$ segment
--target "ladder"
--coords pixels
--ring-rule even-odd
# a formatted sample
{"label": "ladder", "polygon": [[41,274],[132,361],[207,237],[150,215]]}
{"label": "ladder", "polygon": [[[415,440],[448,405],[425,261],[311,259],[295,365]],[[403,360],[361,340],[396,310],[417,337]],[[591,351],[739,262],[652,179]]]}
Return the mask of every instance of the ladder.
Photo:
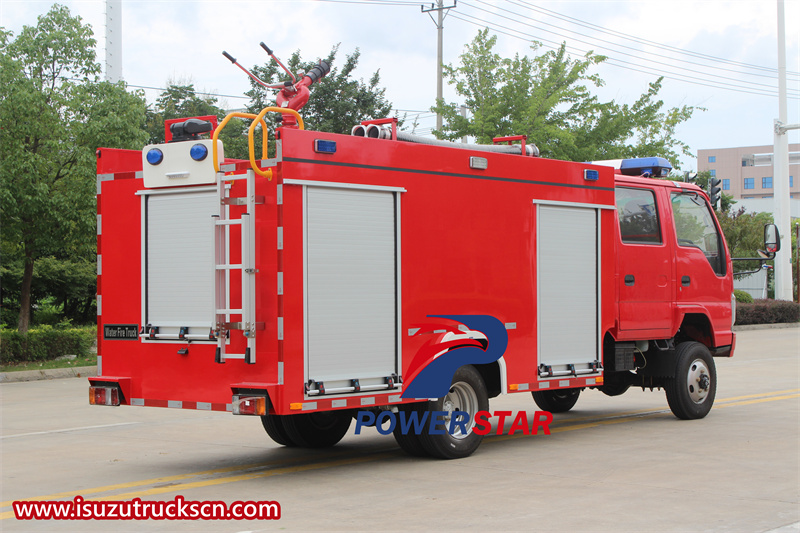
{"label": "ladder", "polygon": [[[255,230],[254,211],[256,204],[264,204],[264,196],[255,196],[255,173],[249,169],[246,174],[225,176],[225,171],[216,173],[216,182],[219,199],[219,214],[212,216],[214,228],[214,318],[211,335],[217,340],[215,363],[225,363],[227,359],[243,359],[248,364],[254,364],[256,359],[256,331],[264,329],[264,322],[256,322],[255,295]],[[241,226],[241,263],[231,264],[230,240],[231,226]],[[231,308],[230,282],[232,274],[237,271],[241,274],[241,308]],[[229,343],[232,330],[240,330],[246,339],[246,347],[244,353],[226,353],[226,347]],[[246,197],[230,197],[232,188],[230,182],[237,180],[246,180]],[[230,205],[247,206],[239,218],[231,218]],[[231,320],[237,316],[239,320]]]}

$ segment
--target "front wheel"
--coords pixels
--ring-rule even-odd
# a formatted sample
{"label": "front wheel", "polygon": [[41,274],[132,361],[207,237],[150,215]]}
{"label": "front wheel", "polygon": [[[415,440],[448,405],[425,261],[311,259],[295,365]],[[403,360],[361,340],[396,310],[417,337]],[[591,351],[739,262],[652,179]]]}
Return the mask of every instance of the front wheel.
{"label": "front wheel", "polygon": [[[446,459],[464,458],[470,455],[478,448],[484,436],[474,433],[475,415],[480,411],[488,411],[489,404],[487,390],[481,374],[471,364],[460,368],[455,372],[450,389],[445,397],[427,402],[427,408],[432,417],[437,411],[445,413],[444,417],[439,419],[440,423],[434,426],[441,434],[432,434],[427,430],[418,437],[423,447],[431,456]],[[426,425],[426,430],[431,426]]]}
{"label": "front wheel", "polygon": [[679,344],[676,351],[676,370],[675,377],[667,379],[664,384],[667,400],[671,410],[676,417],[686,420],[703,418],[708,414],[712,407],[715,398],[717,377],[714,361],[707,347],[700,343],[692,341]]}
{"label": "front wheel", "polygon": [[558,390],[548,390],[532,391],[532,395],[535,402],[540,409],[553,413],[560,413],[569,411],[576,403],[582,389],[560,389]]}

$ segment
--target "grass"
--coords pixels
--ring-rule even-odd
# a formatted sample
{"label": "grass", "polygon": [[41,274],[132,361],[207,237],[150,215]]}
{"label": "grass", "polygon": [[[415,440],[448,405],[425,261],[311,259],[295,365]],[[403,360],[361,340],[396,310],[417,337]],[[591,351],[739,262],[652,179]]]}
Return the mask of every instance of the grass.
{"label": "grass", "polygon": [[97,355],[92,353],[89,357],[79,357],[73,360],[56,360],[36,362],[23,362],[4,365],[0,365],[0,372],[9,372],[33,370],[52,369],[77,367],[94,366],[97,364]]}

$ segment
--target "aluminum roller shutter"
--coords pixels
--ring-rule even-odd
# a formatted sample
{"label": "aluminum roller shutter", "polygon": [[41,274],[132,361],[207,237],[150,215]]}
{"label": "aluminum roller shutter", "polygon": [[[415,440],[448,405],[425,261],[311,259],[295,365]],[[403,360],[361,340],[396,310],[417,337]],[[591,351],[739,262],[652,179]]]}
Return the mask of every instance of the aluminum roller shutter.
{"label": "aluminum roller shutter", "polygon": [[397,234],[395,193],[390,192],[331,188],[307,186],[306,191],[306,328],[308,378],[325,382],[326,386],[347,385],[349,379],[360,379],[362,385],[382,383],[383,378],[397,372],[397,275],[396,262]]}
{"label": "aluminum roller shutter", "polygon": [[599,359],[598,308],[599,303],[598,280],[598,253],[597,210],[591,208],[538,205],[537,228],[537,241],[539,364],[551,365],[554,370],[564,370],[568,364],[574,364],[578,368]]}
{"label": "aluminum roller shutter", "polygon": [[219,213],[219,201],[216,191],[196,193],[181,193],[146,196],[146,316],[147,322],[160,328],[160,332],[178,333],[179,326],[187,326],[199,329],[191,333],[207,333],[213,321],[213,290],[214,284],[212,215]]}

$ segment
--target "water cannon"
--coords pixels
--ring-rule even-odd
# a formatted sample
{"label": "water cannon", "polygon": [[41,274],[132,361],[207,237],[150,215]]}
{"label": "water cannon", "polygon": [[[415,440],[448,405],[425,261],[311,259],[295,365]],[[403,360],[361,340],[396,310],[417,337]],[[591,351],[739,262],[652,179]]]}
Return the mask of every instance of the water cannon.
{"label": "water cannon", "polygon": [[187,119],[186,121],[169,125],[172,136],[172,140],[169,142],[177,142],[191,140],[199,140],[201,134],[211,132],[213,128],[211,122],[205,121],[198,119]]}
{"label": "water cannon", "polygon": [[[286,108],[298,111],[307,103],[310,96],[309,87],[325,76],[330,72],[330,63],[321,60],[306,74],[299,73],[300,80],[276,57],[273,51],[262,41],[260,45],[268,54],[288,75],[292,79],[279,84],[268,84],[256,76],[250,71],[239,64],[235,58],[225,51],[222,52],[225,57],[244,72],[257,83],[265,88],[278,90],[276,97],[276,106]],[[297,127],[297,122],[292,114],[282,114],[283,127]]]}

